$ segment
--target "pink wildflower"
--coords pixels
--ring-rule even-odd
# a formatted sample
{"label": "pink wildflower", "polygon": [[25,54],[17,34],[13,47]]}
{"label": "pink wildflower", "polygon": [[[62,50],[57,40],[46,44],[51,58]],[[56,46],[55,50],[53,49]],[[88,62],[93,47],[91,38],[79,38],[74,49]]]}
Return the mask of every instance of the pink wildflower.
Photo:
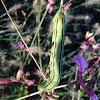
{"label": "pink wildflower", "polygon": [[95,44],[92,44],[92,48],[94,49],[98,49],[100,45],[99,43]]}
{"label": "pink wildflower", "polygon": [[17,48],[18,46],[21,50],[22,49],[24,48],[24,44],[20,41],[21,42],[17,42],[17,46],[18,44]]}
{"label": "pink wildflower", "polygon": [[91,37],[92,37],[93,33],[90,33],[88,30],[85,36],[86,41],[88,39]]}
{"label": "pink wildflower", "polygon": [[20,68],[17,73],[16,78],[17,82],[18,81],[23,73],[23,72],[22,68]]}
{"label": "pink wildflower", "polygon": [[89,44],[94,41],[93,33],[87,32],[85,36],[85,40],[86,39],[88,44]]}
{"label": "pink wildflower", "polygon": [[87,50],[89,46],[88,46],[86,41],[83,41],[81,46],[80,46],[83,51],[86,51]]}
{"label": "pink wildflower", "polygon": [[11,82],[12,82],[12,81],[5,78],[1,78],[0,80],[0,84],[7,84]]}
{"label": "pink wildflower", "polygon": [[83,74],[85,70],[85,66],[87,65],[87,61],[82,57],[81,58],[80,54],[76,55],[71,59],[76,63],[76,64],[79,68],[79,72],[82,74]]}
{"label": "pink wildflower", "polygon": [[54,1],[53,0],[49,0],[47,1],[51,4],[54,4]]}
{"label": "pink wildflower", "polygon": [[55,7],[51,6],[48,11],[49,14],[51,14],[53,10],[53,8]]}

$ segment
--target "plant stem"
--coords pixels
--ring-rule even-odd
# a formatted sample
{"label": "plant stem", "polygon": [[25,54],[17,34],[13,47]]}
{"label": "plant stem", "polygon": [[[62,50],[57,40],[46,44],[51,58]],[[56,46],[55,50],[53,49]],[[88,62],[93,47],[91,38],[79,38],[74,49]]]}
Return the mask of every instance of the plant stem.
{"label": "plant stem", "polygon": [[42,71],[39,65],[34,57],[31,52],[27,45],[23,39],[20,33],[17,28],[10,15],[3,1],[1,0],[2,3],[5,9],[8,16],[16,30],[20,37],[22,41],[26,47],[29,52],[30,55],[35,62],[39,69],[45,80],[47,80]]}
{"label": "plant stem", "polygon": [[32,96],[42,93],[39,91],[34,93],[33,93],[26,96],[22,97],[18,99],[15,100],[21,100]]}

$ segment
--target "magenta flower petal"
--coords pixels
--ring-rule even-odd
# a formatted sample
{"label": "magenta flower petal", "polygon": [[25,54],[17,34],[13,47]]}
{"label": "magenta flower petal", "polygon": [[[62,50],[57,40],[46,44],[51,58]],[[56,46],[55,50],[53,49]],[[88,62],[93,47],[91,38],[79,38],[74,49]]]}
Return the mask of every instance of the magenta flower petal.
{"label": "magenta flower petal", "polygon": [[54,4],[54,1],[52,0],[48,0],[49,3]]}
{"label": "magenta flower petal", "polygon": [[81,56],[78,54],[79,55],[75,55],[72,59],[76,64],[79,68],[79,72],[81,72],[83,74],[85,70],[85,66],[87,65],[87,61]]}
{"label": "magenta flower petal", "polygon": [[80,46],[83,51],[86,51],[87,50],[89,46],[88,46],[86,41],[83,41],[81,46]]}
{"label": "magenta flower petal", "polygon": [[51,14],[53,10],[53,6],[51,6],[48,11],[49,14]]}
{"label": "magenta flower petal", "polygon": [[99,43],[95,44],[92,44],[92,48],[94,49],[98,49],[100,45]]}
{"label": "magenta flower petal", "polygon": [[18,44],[17,48],[18,46],[21,50],[22,49],[24,48],[24,44],[20,41],[21,42],[17,42],[17,46]]}

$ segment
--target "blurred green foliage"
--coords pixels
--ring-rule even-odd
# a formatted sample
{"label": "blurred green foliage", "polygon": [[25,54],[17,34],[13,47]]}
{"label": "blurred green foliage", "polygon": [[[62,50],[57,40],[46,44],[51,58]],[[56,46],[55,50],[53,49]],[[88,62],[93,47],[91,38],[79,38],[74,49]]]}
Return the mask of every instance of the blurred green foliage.
{"label": "blurred green foliage", "polygon": [[[89,47],[84,53],[80,47],[82,42],[85,41],[85,35],[87,31],[92,32],[94,33],[95,43],[100,43],[100,0],[72,0],[72,5],[71,6],[68,10],[65,8],[64,12],[66,16],[66,23],[65,44],[64,52],[63,65],[63,73],[62,71],[63,76],[62,77],[59,85],[69,84],[76,80],[75,77],[77,77],[76,73],[78,72],[77,67],[73,61],[71,60],[69,56],[73,56],[79,53],[86,59],[89,65],[82,78],[85,85],[88,86],[93,86],[93,91],[98,95],[99,100],[100,98],[100,61],[97,62],[98,59],[97,58],[90,60],[93,54],[94,55],[99,57],[100,55],[100,50],[99,48],[95,50],[92,49],[91,44]],[[0,78],[6,78],[10,79],[12,75],[13,76],[16,76],[16,74],[22,63],[23,70],[24,72],[24,76],[29,70],[30,74],[31,75],[27,78],[31,80],[33,79],[40,82],[42,79],[37,67],[33,60],[32,60],[30,56],[27,57],[28,54],[25,47],[22,51],[17,46],[17,42],[21,40],[16,31],[13,25],[7,15],[4,8],[0,2]],[[5,4],[14,22],[19,29],[20,32],[24,40],[29,47],[30,47],[33,38],[39,25],[45,11],[48,1],[46,0],[4,0]],[[39,37],[37,36],[34,43],[31,48],[32,52],[35,57],[37,61],[45,70],[44,72],[46,72],[49,66],[49,61],[51,45],[52,34],[52,30],[53,26],[52,21],[54,15],[59,8],[60,0],[54,0],[55,4],[53,5],[54,7],[53,11],[51,14],[47,13],[38,33]],[[6,85],[0,85],[0,98],[4,96],[4,100],[13,100],[16,98],[22,97],[23,96],[38,91],[36,86],[30,86],[20,83],[10,83]],[[75,83],[77,84],[73,85],[56,90],[55,89],[55,94],[59,95],[61,97],[55,100],[89,100],[89,98],[85,92],[79,84],[80,83]],[[38,100],[42,97],[38,96],[34,96],[32,97],[26,99],[28,100]],[[41,62],[39,58],[39,53],[41,56]],[[21,53],[21,57],[19,57],[19,53]],[[68,0],[64,0],[64,4],[66,1]],[[40,44],[38,42],[39,40]],[[95,64],[96,61],[97,63]]]}

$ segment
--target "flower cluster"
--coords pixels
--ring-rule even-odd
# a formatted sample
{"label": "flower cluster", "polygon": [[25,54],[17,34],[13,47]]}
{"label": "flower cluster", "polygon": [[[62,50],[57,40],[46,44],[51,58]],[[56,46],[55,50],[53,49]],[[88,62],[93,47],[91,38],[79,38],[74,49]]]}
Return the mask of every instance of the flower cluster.
{"label": "flower cluster", "polygon": [[95,34],[88,32],[87,32],[85,36],[85,42],[84,40],[81,44],[83,45],[80,46],[84,53],[89,47],[90,46],[92,46],[93,51],[94,50],[99,48],[100,46],[100,44],[98,43],[96,43],[96,42],[93,35]]}

